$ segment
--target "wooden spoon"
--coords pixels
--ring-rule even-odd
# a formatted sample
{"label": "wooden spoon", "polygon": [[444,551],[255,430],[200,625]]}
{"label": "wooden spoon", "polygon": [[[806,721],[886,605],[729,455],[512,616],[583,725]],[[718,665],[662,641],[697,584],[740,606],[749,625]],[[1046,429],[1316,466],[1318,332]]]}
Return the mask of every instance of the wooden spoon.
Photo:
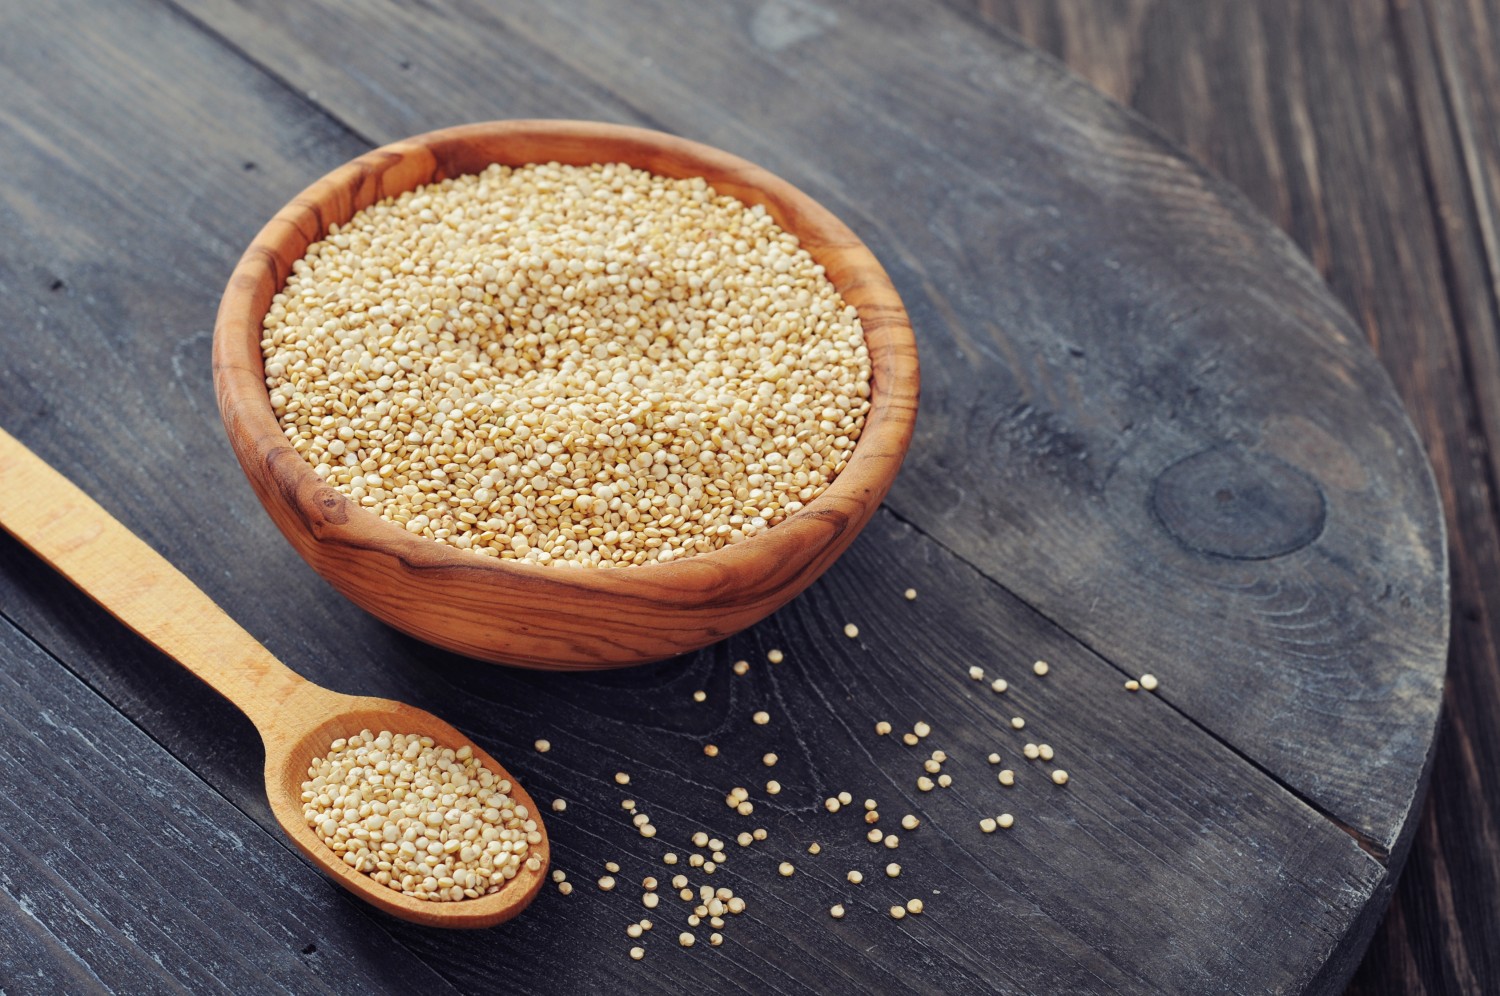
{"label": "wooden spoon", "polygon": [[[271,810],[295,845],[336,882],[366,901],[399,918],[431,926],[459,928],[487,927],[507,920],[529,905],[546,878],[550,846],[536,805],[511,774],[455,728],[427,712],[396,701],[336,693],[302,678],[274,657],[187,578],[73,484],[6,432],[0,431],[0,525],[125,624],[203,680],[239,708],[254,723],[264,743],[266,788]],[[332,740],[364,730],[422,734],[454,750],[468,743],[484,766],[511,784],[510,797],[528,808],[542,838],[528,853],[541,859],[538,871],[521,870],[496,893],[469,900],[434,902],[401,894],[352,869],[305,824],[300,789],[313,757],[327,754]]]}

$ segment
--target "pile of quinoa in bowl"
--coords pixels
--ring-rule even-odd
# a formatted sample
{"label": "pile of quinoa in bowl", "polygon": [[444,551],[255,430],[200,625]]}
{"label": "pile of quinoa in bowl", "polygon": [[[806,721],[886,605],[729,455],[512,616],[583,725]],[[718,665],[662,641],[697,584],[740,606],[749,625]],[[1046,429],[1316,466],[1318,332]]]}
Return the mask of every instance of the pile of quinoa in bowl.
{"label": "pile of quinoa in bowl", "polygon": [[763,208],[717,192],[701,178],[670,178],[622,164],[575,166],[552,163],[485,170],[436,182],[368,206],[309,247],[264,315],[262,348],[266,383],[275,417],[290,443],[327,485],[408,532],[482,556],[557,565],[613,567],[669,562],[720,549],[774,527],[821,495],[851,457],[870,408],[871,366],[859,317],[808,253]]}

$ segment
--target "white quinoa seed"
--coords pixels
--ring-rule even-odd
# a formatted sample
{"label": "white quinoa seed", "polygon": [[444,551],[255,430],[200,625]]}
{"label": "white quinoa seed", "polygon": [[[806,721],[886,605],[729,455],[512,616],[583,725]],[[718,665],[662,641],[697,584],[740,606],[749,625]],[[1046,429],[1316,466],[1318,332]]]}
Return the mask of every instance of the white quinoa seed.
{"label": "white quinoa seed", "polygon": [[567,808],[567,802],[563,799],[560,798],[552,800],[551,807],[554,812],[564,812]]}
{"label": "white quinoa seed", "polygon": [[643,931],[639,923],[632,923],[627,925],[626,932],[629,937],[636,939],[642,937]]}
{"label": "white quinoa seed", "polygon": [[770,721],[770,716],[768,712],[762,710],[754,713],[752,717],[753,722],[757,725],[767,725]]}
{"label": "white quinoa seed", "polygon": [[460,901],[495,892],[523,869],[540,871],[541,861],[527,851],[542,838],[530,811],[510,798],[511,783],[483,766],[467,745],[455,750],[439,746],[428,736],[364,731],[332,742],[327,755],[312,759],[302,789],[303,814],[308,826],[352,869],[393,890],[427,901]]}
{"label": "white quinoa seed", "polygon": [[1044,761],[1051,761],[1054,757],[1054,749],[1049,745],[1044,743],[1038,746],[1038,754],[1040,759]]}
{"label": "white quinoa seed", "polygon": [[1000,763],[1002,759],[1000,755],[992,752],[987,759],[991,765],[996,765]]}
{"label": "white quinoa seed", "polygon": [[814,855],[820,854],[821,849],[821,845],[815,841],[810,843],[807,849],[808,853]]}
{"label": "white quinoa seed", "polygon": [[1012,718],[1010,722],[1013,728],[1019,730],[1024,728],[1025,724],[1025,720],[1021,717],[1017,716]]}
{"label": "white quinoa seed", "polygon": [[831,813],[837,813],[841,807],[841,804],[837,798],[831,797],[825,799],[824,805],[826,810]]}
{"label": "white quinoa seed", "polygon": [[773,664],[780,664],[784,659],[784,653],[779,649],[772,648],[767,654],[768,661]]}
{"label": "white quinoa seed", "polygon": [[600,878],[597,884],[601,891],[612,891],[616,884],[615,879],[611,876],[607,875]]}
{"label": "white quinoa seed", "polygon": [[677,854],[673,852],[667,852],[663,857],[664,864],[671,865],[677,864],[679,859]]}
{"label": "white quinoa seed", "polygon": [[997,678],[990,685],[992,691],[998,694],[1006,692],[1008,688],[1008,684],[1006,680],[1002,678]]}
{"label": "white quinoa seed", "polygon": [[765,789],[768,795],[776,795],[780,793],[782,788],[779,782],[774,780],[771,780],[766,783]]}
{"label": "white quinoa seed", "polygon": [[1143,674],[1139,680],[1140,687],[1147,691],[1154,691],[1158,686],[1158,680],[1153,674]]}
{"label": "white quinoa seed", "polygon": [[752,833],[753,839],[757,841],[763,841],[767,839],[768,835],[768,831],[763,828],[756,828]]}
{"label": "white quinoa seed", "polygon": [[1039,747],[1032,743],[1026,743],[1023,748],[1023,755],[1028,759],[1036,760],[1040,755]]}
{"label": "white quinoa seed", "polygon": [[985,817],[979,821],[980,829],[986,834],[995,832],[996,827],[996,822],[993,818]]}
{"label": "white quinoa seed", "polygon": [[926,721],[919,721],[914,724],[913,731],[917,737],[924,738],[931,734],[931,726]]}
{"label": "white quinoa seed", "polygon": [[902,736],[902,742],[908,746],[914,746],[920,741],[917,735],[913,733],[907,733]]}
{"label": "white quinoa seed", "polygon": [[719,748],[714,744],[710,743],[705,745],[703,748],[703,753],[709,757],[717,757],[719,753]]}
{"label": "white quinoa seed", "polygon": [[971,666],[968,670],[969,677],[973,680],[978,681],[983,681],[985,676],[983,668],[976,666]]}
{"label": "white quinoa seed", "polygon": [[1014,771],[1010,769],[1002,769],[998,775],[998,780],[1001,785],[1007,787],[1012,787],[1015,783],[1015,778]]}
{"label": "white quinoa seed", "polygon": [[695,942],[695,936],[691,933],[685,931],[679,934],[679,944],[684,947],[691,947]]}
{"label": "white quinoa seed", "polygon": [[938,787],[946,788],[950,787],[952,783],[952,776],[946,773],[938,775],[937,781]]}
{"label": "white quinoa seed", "polygon": [[933,781],[925,775],[918,777],[916,785],[921,792],[929,792],[933,789],[934,785]]}
{"label": "white quinoa seed", "polygon": [[700,703],[706,701],[707,696],[705,690],[697,690],[693,692],[692,697],[695,702]]}
{"label": "white quinoa seed", "polygon": [[909,601],[914,601],[917,597],[917,592],[915,588],[907,588],[904,593],[904,597]]}
{"label": "white quinoa seed", "polygon": [[1069,775],[1067,771],[1062,769],[1053,770],[1051,777],[1053,782],[1059,786],[1067,784],[1069,780]]}
{"label": "white quinoa seed", "polygon": [[630,783],[630,774],[623,772],[617,772],[614,776],[615,782],[620,785],[626,785]]}
{"label": "white quinoa seed", "polygon": [[845,915],[845,907],[841,904],[835,904],[830,909],[830,916],[835,919],[842,919]]}
{"label": "white quinoa seed", "polygon": [[889,910],[890,916],[894,919],[899,920],[905,917],[907,912],[904,906],[900,905],[892,905]]}
{"label": "white quinoa seed", "polygon": [[892,862],[886,866],[885,871],[886,875],[891,878],[898,877],[901,873],[901,867],[898,863]]}
{"label": "white quinoa seed", "polygon": [[846,791],[842,791],[838,793],[837,797],[840,803],[845,806],[851,805],[853,801],[852,794]]}
{"label": "white quinoa seed", "polygon": [[749,847],[752,842],[753,838],[750,832],[746,831],[738,834],[736,840],[740,847]]}
{"label": "white quinoa seed", "polygon": [[789,862],[781,862],[778,868],[779,874],[783,877],[790,877],[794,874],[795,870],[794,866]]}
{"label": "white quinoa seed", "polygon": [[749,662],[746,660],[738,660],[733,664],[732,668],[734,675],[742,676],[749,672]]}
{"label": "white quinoa seed", "polygon": [[850,623],[846,623],[843,629],[844,634],[850,639],[856,639],[859,635],[859,628],[852,622]]}
{"label": "white quinoa seed", "polygon": [[1139,690],[1140,686],[1139,682],[1134,679],[1129,679],[1124,684],[1125,690],[1132,692]]}
{"label": "white quinoa seed", "polygon": [[534,742],[534,748],[538,753],[547,753],[551,748],[550,741],[543,739],[539,739]]}
{"label": "white quinoa seed", "polygon": [[886,721],[878,721],[875,725],[875,730],[876,734],[882,736],[892,733],[892,727],[890,723]]}
{"label": "white quinoa seed", "polygon": [[1001,828],[1010,828],[1014,822],[1014,817],[1008,813],[1003,813],[996,818],[997,826]]}
{"label": "white quinoa seed", "polygon": [[573,886],[571,882],[564,881],[558,884],[558,889],[559,893],[565,896],[570,895],[573,890]]}
{"label": "white quinoa seed", "polygon": [[858,870],[850,870],[847,874],[847,880],[852,884],[860,884],[863,880],[863,874]]}
{"label": "white quinoa seed", "polygon": [[770,753],[766,753],[762,759],[763,764],[768,767],[774,766],[779,760],[778,756],[774,752]]}
{"label": "white quinoa seed", "polygon": [[662,562],[711,551],[773,527],[822,493],[847,462],[868,411],[870,364],[859,320],[805,250],[762,209],[719,194],[700,178],[670,179],[618,164],[581,166],[538,164],[451,178],[371,205],[309,248],[264,316],[262,350],[271,405],[291,443],[332,488],[414,534],[497,558],[614,567]]}
{"label": "white quinoa seed", "polygon": [[1051,668],[1046,661],[1038,660],[1033,665],[1033,671],[1036,676],[1045,676]]}
{"label": "white quinoa seed", "polygon": [[918,898],[914,898],[907,901],[906,906],[907,911],[912,914],[921,914],[925,908],[923,901]]}
{"label": "white quinoa seed", "polygon": [[642,901],[644,906],[649,909],[655,909],[659,903],[659,894],[655,892],[645,892],[642,897]]}
{"label": "white quinoa seed", "polygon": [[883,842],[885,847],[888,849],[896,849],[899,845],[899,836],[893,833],[886,835]]}
{"label": "white quinoa seed", "polygon": [[867,832],[867,840],[872,843],[880,843],[883,839],[885,835],[879,828],[874,828]]}
{"label": "white quinoa seed", "polygon": [[630,957],[634,960],[639,961],[644,958],[645,952],[644,947],[636,946],[630,949]]}
{"label": "white quinoa seed", "polygon": [[713,946],[720,946],[723,942],[723,935],[717,932],[712,932],[709,937],[709,943]]}
{"label": "white quinoa seed", "polygon": [[920,820],[913,814],[906,814],[901,821],[901,825],[904,829],[909,831],[914,830],[920,825]]}
{"label": "white quinoa seed", "polygon": [[566,880],[566,873],[560,869],[554,869],[551,874],[551,877],[554,882],[559,883]]}

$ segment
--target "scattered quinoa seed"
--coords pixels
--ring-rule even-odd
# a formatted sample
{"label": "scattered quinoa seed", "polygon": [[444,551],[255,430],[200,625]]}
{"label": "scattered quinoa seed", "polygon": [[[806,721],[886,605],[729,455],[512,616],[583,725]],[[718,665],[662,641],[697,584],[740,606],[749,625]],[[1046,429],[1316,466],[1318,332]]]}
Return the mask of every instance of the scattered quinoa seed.
{"label": "scattered quinoa seed", "polygon": [[903,919],[906,915],[906,910],[904,906],[900,905],[894,905],[890,907],[889,913],[892,918],[898,920]]}
{"label": "scattered quinoa seed", "polygon": [[1069,780],[1069,775],[1067,771],[1062,769],[1057,769],[1052,772],[1052,781],[1059,786],[1067,784]]}
{"label": "scattered quinoa seed", "polygon": [[559,798],[552,800],[551,808],[555,812],[564,812],[567,808],[566,800]]}
{"label": "scattered quinoa seed", "polygon": [[702,690],[695,690],[692,696],[694,701],[700,703],[704,702],[707,698],[706,691]]}
{"label": "scattered quinoa seed", "polygon": [[1006,692],[1008,688],[1008,684],[1006,680],[1002,678],[996,678],[990,685],[992,691],[998,694]]}
{"label": "scattered quinoa seed", "polygon": [[714,744],[710,743],[705,745],[703,748],[703,753],[709,757],[717,757],[719,753],[719,748]]}
{"label": "scattered quinoa seed", "polygon": [[1039,756],[1039,748],[1034,743],[1026,743],[1023,748],[1023,754],[1027,759],[1036,760]]}
{"label": "scattered quinoa seed", "polygon": [[1042,744],[1038,746],[1039,758],[1044,761],[1051,761],[1054,756],[1053,748],[1047,744]]}
{"label": "scattered quinoa seed", "polygon": [[617,772],[614,777],[615,782],[620,785],[626,785],[630,783],[630,774],[623,772]]}
{"label": "scattered quinoa seed", "polygon": [[771,649],[767,654],[767,658],[770,663],[777,664],[781,663],[784,659],[784,655],[782,651],[778,649]]}
{"label": "scattered quinoa seed", "polygon": [[846,876],[848,881],[853,884],[860,884],[863,880],[863,876],[861,872],[857,870],[850,870]]}
{"label": "scattered quinoa seed", "polygon": [[752,717],[753,722],[757,725],[767,725],[770,721],[770,717],[768,712],[762,710],[754,713]]}
{"label": "scattered quinoa seed", "polygon": [[557,884],[559,893],[565,896],[570,895],[573,890],[573,886],[571,882],[564,881]]}
{"label": "scattered quinoa seed", "polygon": [[845,907],[841,904],[835,904],[830,909],[830,914],[833,919],[842,919],[845,915]]}
{"label": "scattered quinoa seed", "polygon": [[537,752],[544,753],[548,752],[551,747],[549,740],[539,739],[534,742],[534,747]]}
{"label": "scattered quinoa seed", "polygon": [[598,887],[603,891],[610,891],[614,889],[615,885],[615,879],[611,876],[605,875],[598,880]]}
{"label": "scattered quinoa seed", "polygon": [[913,814],[906,814],[901,821],[901,826],[906,830],[910,831],[916,829],[920,823],[919,819]]}
{"label": "scattered quinoa seed", "polygon": [[850,623],[846,623],[843,629],[844,634],[850,639],[856,639],[859,635],[859,628],[852,622]]}
{"label": "scattered quinoa seed", "polygon": [[929,792],[933,789],[934,785],[933,781],[925,775],[918,777],[916,784],[919,790],[923,792]]}
{"label": "scattered quinoa seed", "polygon": [[937,784],[941,787],[946,788],[951,786],[952,782],[952,776],[946,773],[938,775]]}
{"label": "scattered quinoa seed", "polygon": [[782,788],[779,782],[774,780],[771,780],[766,783],[765,789],[768,794],[773,796],[779,794]]}
{"label": "scattered quinoa seed", "polygon": [[985,673],[982,667],[974,666],[970,666],[968,670],[968,674],[971,679],[977,681],[983,681],[985,677]]}
{"label": "scattered quinoa seed", "polygon": [[809,854],[816,855],[820,853],[821,847],[818,842],[815,841],[810,843],[807,849]]}
{"label": "scattered quinoa seed", "polygon": [[695,942],[695,936],[691,933],[685,931],[679,934],[679,944],[684,947],[691,947]]}
{"label": "scattered quinoa seed", "polygon": [[1014,822],[1014,817],[1008,813],[1003,813],[996,818],[997,825],[1001,828],[1008,828],[1012,826]]}
{"label": "scattered quinoa seed", "polygon": [[1010,769],[1002,769],[998,775],[998,780],[1001,785],[1007,787],[1012,787],[1015,783],[1015,778],[1014,771]]}
{"label": "scattered quinoa seed", "polygon": [[1019,730],[1025,727],[1025,721],[1023,718],[1018,716],[1019,717],[1013,717],[1010,722],[1013,728]]}
{"label": "scattered quinoa seed", "polygon": [[878,721],[875,725],[875,730],[876,734],[882,736],[890,734],[892,730],[891,724],[886,721]]}
{"label": "scattered quinoa seed", "polygon": [[907,911],[912,914],[921,914],[924,910],[925,906],[922,900],[918,898],[909,899],[906,905]]}
{"label": "scattered quinoa seed", "polygon": [[909,601],[914,601],[917,597],[917,592],[915,588],[907,588],[904,593],[904,597]]}
{"label": "scattered quinoa seed", "polygon": [[924,721],[919,721],[914,724],[913,731],[918,738],[924,738],[931,734],[931,728],[929,724]]}
{"label": "scattered quinoa seed", "polygon": [[720,946],[723,941],[722,933],[714,932],[709,935],[709,943],[713,946]]}
{"label": "scattered quinoa seed", "polygon": [[837,796],[838,799],[841,804],[847,806],[852,804],[853,798],[849,792],[845,791],[840,791]]}
{"label": "scattered quinoa seed", "polygon": [[639,961],[644,958],[645,952],[644,947],[636,946],[630,949],[630,957],[634,960]]}
{"label": "scattered quinoa seed", "polygon": [[1134,679],[1128,679],[1124,684],[1125,690],[1132,692],[1139,690],[1140,686],[1139,682]]}
{"label": "scattered quinoa seed", "polygon": [[902,736],[903,743],[904,743],[908,746],[914,746],[920,741],[917,735],[913,733],[907,733]]}
{"label": "scattered quinoa seed", "polygon": [[1050,668],[1047,662],[1042,660],[1038,660],[1033,665],[1033,671],[1036,676],[1044,676],[1049,672]]}
{"label": "scattered quinoa seed", "polygon": [[795,870],[794,866],[789,862],[781,862],[777,870],[782,877],[790,877],[794,874]]}
{"label": "scattered quinoa seed", "polygon": [[1147,691],[1154,691],[1158,686],[1158,680],[1153,674],[1143,674],[1139,680],[1140,687]]}
{"label": "scattered quinoa seed", "polygon": [[774,753],[766,753],[761,760],[763,764],[768,767],[774,766],[779,761],[778,756]]}
{"label": "scattered quinoa seed", "polygon": [[993,818],[985,817],[979,821],[980,829],[985,833],[993,833],[996,828],[996,822]]}
{"label": "scattered quinoa seed", "polygon": [[1002,759],[998,753],[992,753],[988,755],[987,761],[992,765],[996,765],[1000,763]]}
{"label": "scattered quinoa seed", "polygon": [[886,866],[885,871],[887,876],[891,878],[898,877],[901,873],[901,867],[898,863],[892,862]]}

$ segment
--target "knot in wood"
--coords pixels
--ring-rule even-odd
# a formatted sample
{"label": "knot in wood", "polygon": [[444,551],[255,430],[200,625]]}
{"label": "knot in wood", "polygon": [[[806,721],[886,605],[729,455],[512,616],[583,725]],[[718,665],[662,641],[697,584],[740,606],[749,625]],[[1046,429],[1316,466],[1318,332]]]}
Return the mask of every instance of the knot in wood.
{"label": "knot in wood", "polygon": [[1320,486],[1302,471],[1273,456],[1252,452],[1238,446],[1222,446],[1198,452],[1171,465],[1155,480],[1151,497],[1152,510],[1160,523],[1179,543],[1194,551],[1232,559],[1259,560],[1283,556],[1314,542],[1322,532],[1326,516],[1326,501]]}

